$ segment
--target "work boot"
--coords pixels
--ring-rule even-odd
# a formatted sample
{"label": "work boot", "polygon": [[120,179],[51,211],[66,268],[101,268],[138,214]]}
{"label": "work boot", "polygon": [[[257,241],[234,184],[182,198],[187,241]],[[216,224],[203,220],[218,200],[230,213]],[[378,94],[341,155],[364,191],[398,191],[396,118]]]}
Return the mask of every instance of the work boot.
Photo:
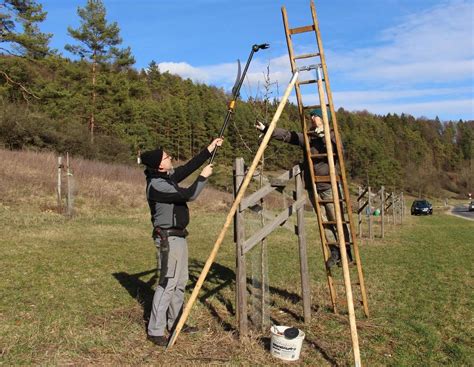
{"label": "work boot", "polygon": [[346,249],[348,261],[349,264],[354,263],[353,257],[352,254],[351,247],[350,245],[346,245]]}
{"label": "work boot", "polygon": [[199,332],[199,328],[194,326],[192,326],[185,324],[182,329],[182,331],[183,333],[192,334]]}
{"label": "work boot", "polygon": [[168,338],[164,336],[165,335],[159,336],[147,335],[147,339],[157,346],[167,346],[168,342]]}
{"label": "work boot", "polygon": [[[188,334],[193,334],[199,332],[199,328],[194,326],[191,326],[187,324],[186,324],[182,327],[181,332]],[[175,332],[174,331],[176,327],[176,324],[173,328],[169,329],[169,331],[171,334]]]}

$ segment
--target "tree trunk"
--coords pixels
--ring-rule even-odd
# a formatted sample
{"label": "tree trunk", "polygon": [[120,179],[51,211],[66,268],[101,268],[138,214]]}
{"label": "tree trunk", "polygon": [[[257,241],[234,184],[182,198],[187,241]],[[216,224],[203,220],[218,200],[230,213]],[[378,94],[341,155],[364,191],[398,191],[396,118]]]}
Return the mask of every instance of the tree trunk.
{"label": "tree trunk", "polygon": [[90,117],[89,126],[91,142],[92,144],[94,141],[94,137],[95,117],[96,95],[96,71],[97,65],[95,53],[93,57],[92,68],[92,100],[91,113]]}

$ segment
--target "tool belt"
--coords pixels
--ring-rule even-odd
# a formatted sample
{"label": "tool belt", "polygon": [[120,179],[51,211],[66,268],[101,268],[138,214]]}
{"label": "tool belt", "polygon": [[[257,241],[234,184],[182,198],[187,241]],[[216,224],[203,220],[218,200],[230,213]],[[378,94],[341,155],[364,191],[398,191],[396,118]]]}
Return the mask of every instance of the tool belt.
{"label": "tool belt", "polygon": [[153,230],[153,235],[155,238],[158,237],[163,240],[167,239],[167,238],[172,236],[186,238],[189,232],[185,229],[164,229],[159,227],[155,227]]}
{"label": "tool belt", "polygon": [[188,235],[188,231],[185,229],[164,229],[159,227],[155,227],[153,230],[153,238],[160,238],[161,240],[160,248],[162,252],[168,252],[169,250],[169,243],[168,238],[172,236],[176,237],[180,237],[184,238]]}

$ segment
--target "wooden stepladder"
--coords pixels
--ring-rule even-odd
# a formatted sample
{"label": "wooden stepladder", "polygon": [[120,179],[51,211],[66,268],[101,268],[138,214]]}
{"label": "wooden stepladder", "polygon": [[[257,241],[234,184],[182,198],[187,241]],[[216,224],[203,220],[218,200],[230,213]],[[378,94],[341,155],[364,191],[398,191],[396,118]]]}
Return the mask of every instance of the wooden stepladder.
{"label": "wooden stepladder", "polygon": [[[312,184],[313,203],[317,216],[331,300],[334,312],[337,312],[335,283],[331,270],[326,264],[329,257],[329,245],[338,245],[340,250],[344,283],[353,349],[354,361],[356,366],[360,366],[360,354],[354,307],[352,287],[346,248],[346,244],[352,246],[356,263],[358,282],[353,284],[359,286],[361,301],[365,315],[369,315],[364,279],[357,241],[345,169],[341,139],[338,128],[321,37],[314,4],[311,0],[310,5],[312,20],[312,24],[295,28],[290,28],[285,7],[282,7],[282,14],[292,72],[316,70],[318,76],[314,79],[296,81],[295,88],[301,124],[305,145],[305,152]],[[307,113],[309,109],[321,108],[324,126],[324,136],[327,153],[321,154],[312,154],[310,147],[311,136],[315,133],[310,131],[307,122]],[[295,55],[292,37],[298,34],[313,32],[316,36],[317,52]],[[317,84],[320,105],[310,105],[304,104],[301,90],[301,85]],[[312,160],[326,158],[329,166],[329,176],[319,176],[315,174]],[[316,185],[320,182],[330,183],[332,190],[332,199],[321,200],[317,194]],[[324,221],[321,206],[332,202],[335,211],[336,221]],[[337,243],[330,243],[326,237],[324,229],[330,226],[335,227],[337,235]],[[310,65],[302,65],[297,63],[309,59],[314,62]],[[333,131],[336,143],[334,151],[331,139],[331,131]],[[331,124],[328,118],[328,106],[331,119]],[[348,233],[345,237],[344,232]]]}

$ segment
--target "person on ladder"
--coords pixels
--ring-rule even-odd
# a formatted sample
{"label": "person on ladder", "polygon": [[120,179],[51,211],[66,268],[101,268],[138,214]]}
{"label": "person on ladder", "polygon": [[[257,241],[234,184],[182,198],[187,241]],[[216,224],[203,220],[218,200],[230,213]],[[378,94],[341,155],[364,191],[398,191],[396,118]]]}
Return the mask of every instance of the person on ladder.
{"label": "person on ladder", "polygon": [[[324,137],[324,128],[321,108],[310,110],[311,125],[310,129],[313,133],[310,140],[311,154],[318,154],[327,153]],[[337,244],[337,232],[334,224],[324,228],[327,242],[329,243],[330,255],[326,265],[330,268],[337,264],[340,266],[341,262],[340,250]],[[272,138],[290,144],[299,146],[304,149],[304,138],[303,133],[288,130],[281,128],[275,128],[272,134]],[[314,172],[316,176],[329,176],[329,165],[326,157],[321,157],[313,159],[314,167]],[[318,195],[321,200],[332,200],[332,195],[331,183],[319,182],[316,185]],[[333,203],[322,203],[321,207],[323,221],[336,221],[335,212]],[[306,188],[309,194],[313,207],[315,204],[315,199],[313,196],[311,186],[311,179],[308,173],[305,176]],[[264,124],[257,120],[255,126],[260,132],[265,133],[267,128]],[[353,262],[350,245],[346,245],[347,253],[349,262]],[[350,237],[346,224],[344,227],[346,242],[349,242]],[[331,139],[333,143],[333,148],[336,152],[335,134],[331,131]],[[305,165],[306,167],[306,155],[304,155]]]}

